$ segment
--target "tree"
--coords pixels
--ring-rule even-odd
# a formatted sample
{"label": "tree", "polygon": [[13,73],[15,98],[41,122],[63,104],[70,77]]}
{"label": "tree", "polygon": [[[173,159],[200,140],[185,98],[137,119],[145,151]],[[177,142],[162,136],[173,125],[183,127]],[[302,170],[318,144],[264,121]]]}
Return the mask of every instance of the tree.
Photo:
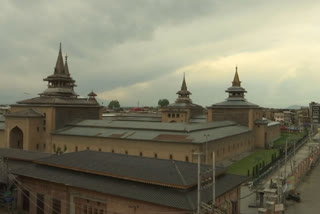
{"label": "tree", "polygon": [[120,104],[118,100],[114,100],[110,101],[110,102],[108,106],[109,109],[120,108]]}
{"label": "tree", "polygon": [[160,99],[158,102],[158,106],[163,107],[169,105],[169,101],[166,99]]}

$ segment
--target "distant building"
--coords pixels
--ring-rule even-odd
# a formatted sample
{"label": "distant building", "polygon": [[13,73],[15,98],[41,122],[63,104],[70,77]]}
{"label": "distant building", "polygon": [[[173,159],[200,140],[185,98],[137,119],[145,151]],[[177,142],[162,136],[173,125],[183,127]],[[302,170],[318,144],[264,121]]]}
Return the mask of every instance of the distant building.
{"label": "distant building", "polygon": [[274,115],[274,119],[276,122],[280,122],[283,126],[284,122],[284,113],[282,112],[275,112]]}
{"label": "distant building", "polygon": [[311,102],[309,105],[310,118],[312,126],[313,126],[313,129],[317,129],[320,128],[320,105],[319,103]]}

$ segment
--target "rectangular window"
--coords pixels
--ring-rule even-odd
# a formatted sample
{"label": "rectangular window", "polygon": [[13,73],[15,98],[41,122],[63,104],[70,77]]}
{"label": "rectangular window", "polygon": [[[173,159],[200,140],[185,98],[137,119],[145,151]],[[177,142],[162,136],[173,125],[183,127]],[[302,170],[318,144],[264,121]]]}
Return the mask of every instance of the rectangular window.
{"label": "rectangular window", "polygon": [[20,193],[22,193],[22,209],[25,211],[29,212],[30,204],[29,199],[30,195],[29,191],[25,190],[24,190]]}
{"label": "rectangular window", "polygon": [[57,199],[53,199],[52,202],[52,214],[60,214],[61,212],[61,201]]}
{"label": "rectangular window", "polygon": [[44,195],[42,194],[37,194],[37,214],[44,214]]}

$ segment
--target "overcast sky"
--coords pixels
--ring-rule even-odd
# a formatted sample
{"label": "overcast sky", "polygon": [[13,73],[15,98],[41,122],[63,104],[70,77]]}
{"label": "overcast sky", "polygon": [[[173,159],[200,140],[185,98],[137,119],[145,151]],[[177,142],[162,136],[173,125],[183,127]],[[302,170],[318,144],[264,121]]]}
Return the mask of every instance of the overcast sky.
{"label": "overcast sky", "polygon": [[63,54],[68,54],[69,69],[78,86],[75,91],[82,96],[86,96],[91,90],[97,93],[101,102],[106,103],[117,98],[122,106],[136,106],[138,102],[145,106],[155,106],[160,98],[165,98],[174,103],[185,72],[188,89],[192,92],[193,102],[205,106],[223,101],[227,96],[225,91],[231,84],[237,64],[242,85],[248,92],[245,97],[250,101],[264,107],[287,107],[294,104],[307,105],[311,101],[320,101],[320,2],[316,0],[160,0],[105,0],[101,1],[75,0],[47,0],[0,0],[0,103],[10,104],[23,99],[37,96],[46,88],[46,84],[42,79],[53,73],[58,53],[59,44],[61,40]]}

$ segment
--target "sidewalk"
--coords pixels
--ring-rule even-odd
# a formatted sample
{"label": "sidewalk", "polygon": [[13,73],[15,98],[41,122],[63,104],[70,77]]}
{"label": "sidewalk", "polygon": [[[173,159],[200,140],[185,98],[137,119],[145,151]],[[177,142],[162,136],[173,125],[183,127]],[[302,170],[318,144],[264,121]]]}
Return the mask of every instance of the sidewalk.
{"label": "sidewalk", "polygon": [[[287,162],[281,166],[273,166],[279,169],[275,169],[271,175],[261,180],[258,189],[269,188],[271,178],[276,183],[278,176],[285,177],[285,173],[287,177],[295,174],[295,181],[298,185],[300,181],[301,181],[305,174],[308,170],[310,165],[309,156],[314,149],[320,145],[320,142],[307,142],[298,149],[295,156],[287,159]],[[241,198],[246,197],[241,200],[241,213],[249,214],[258,213],[258,208],[248,208],[249,205],[255,204],[256,200],[256,194],[254,193],[256,189],[251,189],[253,190],[248,189],[248,186],[242,186],[241,191]],[[293,170],[293,163],[295,160],[294,168]],[[252,195],[249,194],[253,193]]]}

